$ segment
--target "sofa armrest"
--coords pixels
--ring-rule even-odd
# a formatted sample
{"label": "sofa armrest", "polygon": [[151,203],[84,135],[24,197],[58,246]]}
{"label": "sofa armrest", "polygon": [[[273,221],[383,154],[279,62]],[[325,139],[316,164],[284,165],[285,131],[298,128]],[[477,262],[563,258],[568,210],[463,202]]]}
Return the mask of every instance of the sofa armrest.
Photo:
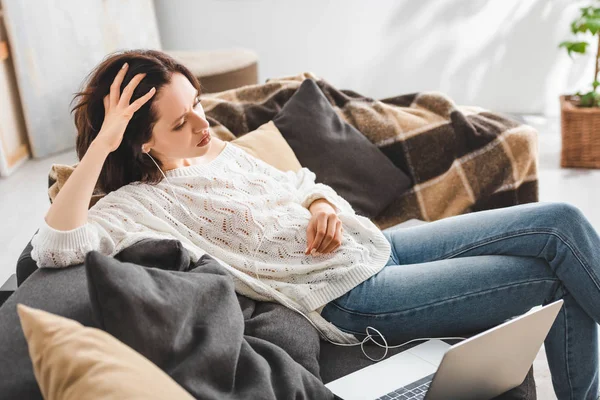
{"label": "sofa armrest", "polygon": [[12,295],[17,288],[17,282],[16,275],[12,274],[8,279],[0,288],[0,306]]}
{"label": "sofa armrest", "polygon": [[17,281],[17,285],[21,286],[24,281],[34,272],[38,269],[37,264],[31,257],[32,245],[30,240],[22,252],[18,259],[16,269]]}

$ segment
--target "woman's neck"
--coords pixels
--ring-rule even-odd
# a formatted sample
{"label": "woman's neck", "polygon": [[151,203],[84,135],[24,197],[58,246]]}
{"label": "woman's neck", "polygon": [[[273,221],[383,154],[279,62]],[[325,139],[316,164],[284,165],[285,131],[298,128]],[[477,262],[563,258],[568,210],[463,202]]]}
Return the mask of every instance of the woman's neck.
{"label": "woman's neck", "polygon": [[164,171],[194,165],[201,165],[207,163],[211,161],[220,154],[226,144],[226,142],[214,137],[211,137],[210,147],[206,154],[197,157],[180,159],[178,162],[171,162],[165,165]]}

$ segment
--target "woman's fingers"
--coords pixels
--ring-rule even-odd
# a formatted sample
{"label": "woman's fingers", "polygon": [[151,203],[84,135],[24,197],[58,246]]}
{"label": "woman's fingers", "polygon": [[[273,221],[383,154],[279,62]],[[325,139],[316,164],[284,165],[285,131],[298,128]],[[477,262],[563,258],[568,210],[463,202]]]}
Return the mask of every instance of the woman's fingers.
{"label": "woman's fingers", "polygon": [[122,67],[117,74],[110,87],[110,107],[112,108],[116,106],[119,102],[120,88],[127,70],[128,68],[128,63],[125,63]]}
{"label": "woman's fingers", "polygon": [[319,213],[313,216],[307,228],[307,241],[308,245],[305,254],[308,255],[314,250],[320,254],[326,254],[336,249],[341,244],[343,231],[342,222],[338,219],[336,214]]}
{"label": "woman's fingers", "polygon": [[119,106],[124,107],[128,107],[133,93],[135,89],[140,82],[146,75],[146,73],[141,73],[135,75],[127,85],[124,89],[122,94],[119,100]]}
{"label": "woman's fingers", "polygon": [[309,222],[307,229],[307,248],[305,252],[306,256],[310,254],[314,248],[315,239],[316,235],[317,228],[317,219],[313,217]]}
{"label": "woman's fingers", "polygon": [[317,252],[327,231],[327,216],[324,214],[318,214],[315,219],[315,237],[310,249],[315,249]]}
{"label": "woman's fingers", "polygon": [[337,249],[341,244],[343,236],[342,233],[342,222],[338,220],[336,226],[336,230],[335,228],[336,233],[334,238],[329,245],[323,252],[324,253],[330,253]]}
{"label": "woman's fingers", "polygon": [[320,244],[317,248],[317,252],[321,253],[325,253],[325,251],[335,237],[337,225],[337,218],[335,214],[329,214],[325,223],[326,225],[326,231],[324,236]]}
{"label": "woman's fingers", "polygon": [[139,110],[155,93],[156,91],[155,87],[152,87],[145,95],[139,98],[130,105],[129,108],[132,114]]}
{"label": "woman's fingers", "polygon": [[107,114],[110,108],[110,94],[106,94],[108,95],[104,96],[103,101],[104,106],[105,110],[105,115]]}

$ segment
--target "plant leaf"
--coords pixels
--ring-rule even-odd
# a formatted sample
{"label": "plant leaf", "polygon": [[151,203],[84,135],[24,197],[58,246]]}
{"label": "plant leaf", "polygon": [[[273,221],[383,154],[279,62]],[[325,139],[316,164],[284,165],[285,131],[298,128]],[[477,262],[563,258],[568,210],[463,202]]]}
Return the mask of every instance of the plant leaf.
{"label": "plant leaf", "polygon": [[586,49],[589,44],[586,42],[577,42],[565,41],[559,44],[559,48],[562,47],[566,48],[567,51],[569,56],[572,56],[572,52],[583,54],[586,52]]}
{"label": "plant leaf", "polygon": [[596,35],[600,30],[600,18],[594,16],[590,16],[585,18],[584,23],[585,29],[594,35]]}

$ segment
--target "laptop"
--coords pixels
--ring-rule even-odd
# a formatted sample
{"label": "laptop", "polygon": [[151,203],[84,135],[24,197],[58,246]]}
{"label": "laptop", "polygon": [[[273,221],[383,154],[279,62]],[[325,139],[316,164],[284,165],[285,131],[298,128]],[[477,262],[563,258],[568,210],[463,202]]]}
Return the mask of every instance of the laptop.
{"label": "laptop", "polygon": [[451,346],[440,340],[431,340],[326,384],[333,393],[344,400],[399,399],[451,400],[490,399],[518,386],[523,382],[555,319],[563,303],[562,299],[544,306],[535,308],[526,313]]}

